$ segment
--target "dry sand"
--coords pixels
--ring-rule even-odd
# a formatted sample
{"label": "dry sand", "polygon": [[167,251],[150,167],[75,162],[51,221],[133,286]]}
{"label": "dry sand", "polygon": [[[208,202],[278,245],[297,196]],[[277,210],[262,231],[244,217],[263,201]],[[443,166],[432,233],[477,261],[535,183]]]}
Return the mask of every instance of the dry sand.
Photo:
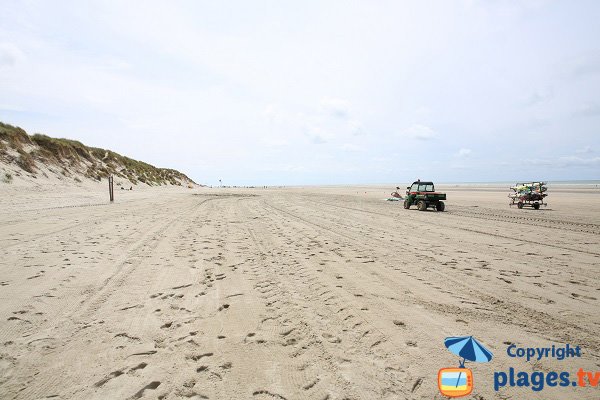
{"label": "dry sand", "polygon": [[[108,204],[104,185],[55,192],[39,187],[33,191],[5,185],[0,193],[0,399],[157,399],[438,399],[437,370],[458,365],[458,359],[442,346],[446,336],[475,335],[496,355],[490,364],[469,364],[475,375],[474,399],[597,399],[600,388],[547,388],[538,393],[526,388],[505,388],[495,393],[492,386],[493,371],[553,371],[600,370],[599,326],[600,196],[599,189],[573,186],[551,187],[547,210],[509,209],[506,188],[448,185],[447,213],[404,210],[401,203],[382,201],[391,190],[385,187],[157,190],[116,191],[116,204]],[[545,359],[531,364],[505,355],[508,343],[526,347],[568,343],[582,346],[583,358],[558,361]]]}

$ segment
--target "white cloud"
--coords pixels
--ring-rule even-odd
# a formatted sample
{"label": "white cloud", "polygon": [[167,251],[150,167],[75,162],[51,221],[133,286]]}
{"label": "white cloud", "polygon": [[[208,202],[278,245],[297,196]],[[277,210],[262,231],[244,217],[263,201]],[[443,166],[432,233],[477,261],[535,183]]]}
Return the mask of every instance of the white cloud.
{"label": "white cloud", "polygon": [[472,152],[472,150],[467,148],[461,148],[456,154],[457,157],[461,158],[465,158],[470,156]]}
{"label": "white cloud", "polygon": [[575,78],[582,78],[587,76],[596,75],[600,73],[600,52],[597,50],[593,50],[589,52],[576,57],[570,60],[569,64],[571,68],[571,75]]}
{"label": "white cloud", "polygon": [[281,116],[282,112],[279,107],[275,104],[267,104],[263,110],[263,114],[267,120],[271,122],[277,119]]}
{"label": "white cloud", "polygon": [[533,159],[523,160],[523,164],[549,167],[550,168],[584,167],[591,167],[600,166],[600,157],[585,158],[576,156],[561,156],[563,157],[551,158],[537,159]]}
{"label": "white cloud", "polygon": [[425,125],[419,124],[413,124],[402,132],[403,135],[414,139],[423,140],[430,140],[436,137],[436,132],[431,128]]}
{"label": "white cloud", "polygon": [[593,148],[589,145],[577,150],[576,149],[576,153],[581,154],[589,154],[594,152]]}
{"label": "white cloud", "polygon": [[0,68],[4,66],[7,67],[12,67],[16,65],[19,61],[25,58],[23,52],[15,45],[11,43],[0,43]]}
{"label": "white cloud", "polygon": [[350,143],[344,143],[341,147],[342,150],[348,152],[360,152],[364,151],[364,148],[358,145]]}
{"label": "white cloud", "polygon": [[305,134],[309,139],[311,143],[316,144],[323,144],[328,142],[328,138],[329,134],[320,127],[313,125],[307,125],[304,130]]}
{"label": "white cloud", "polygon": [[362,125],[359,121],[354,120],[350,120],[349,122],[348,120],[348,128],[349,128],[352,135],[357,136],[363,135],[366,133]]}
{"label": "white cloud", "polygon": [[575,113],[576,116],[591,117],[600,116],[600,105],[592,103],[587,103],[579,107],[579,108]]}
{"label": "white cloud", "polygon": [[345,118],[349,116],[349,110],[350,104],[347,100],[336,98],[321,98],[320,104],[322,111],[332,116],[340,118]]}
{"label": "white cloud", "polygon": [[10,104],[0,104],[0,110],[16,112],[21,112],[25,111],[25,109],[16,105]]}
{"label": "white cloud", "polygon": [[525,102],[528,105],[535,105],[541,103],[547,102],[553,98],[553,89],[550,87],[542,89],[540,89],[533,92]]}
{"label": "white cloud", "polygon": [[579,157],[575,156],[568,156],[564,157],[559,157],[557,161],[558,166],[564,167],[575,166],[580,166],[584,167],[591,166],[600,166],[600,157],[586,158]]}
{"label": "white cloud", "polygon": [[428,107],[424,106],[419,106],[421,107],[417,107],[414,112],[415,114],[418,118],[426,118],[431,115],[431,111]]}
{"label": "white cloud", "polygon": [[309,171],[309,167],[308,169],[305,165],[301,165],[287,164],[289,165],[285,165],[281,166],[281,170],[287,171],[290,172],[304,172]]}

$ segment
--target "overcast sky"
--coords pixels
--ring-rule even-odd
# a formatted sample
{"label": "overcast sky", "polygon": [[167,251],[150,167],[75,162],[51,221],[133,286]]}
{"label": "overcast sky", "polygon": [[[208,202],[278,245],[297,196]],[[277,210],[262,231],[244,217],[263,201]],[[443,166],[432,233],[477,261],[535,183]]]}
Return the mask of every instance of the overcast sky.
{"label": "overcast sky", "polygon": [[255,184],[408,183],[417,177],[439,181],[508,181],[526,179],[600,179],[600,1],[188,1],[0,1],[0,120],[34,132],[75,139],[160,166],[179,169],[200,183]]}

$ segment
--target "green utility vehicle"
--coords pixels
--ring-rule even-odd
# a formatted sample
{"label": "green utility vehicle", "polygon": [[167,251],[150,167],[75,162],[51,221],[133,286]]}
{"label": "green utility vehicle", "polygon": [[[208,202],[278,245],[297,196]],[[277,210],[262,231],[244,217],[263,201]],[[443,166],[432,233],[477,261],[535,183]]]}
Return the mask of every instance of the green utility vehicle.
{"label": "green utility vehicle", "polygon": [[406,197],[404,203],[404,208],[409,209],[412,205],[416,205],[418,210],[424,211],[428,208],[434,208],[438,211],[444,211],[445,205],[442,200],[446,200],[446,194],[444,193],[435,192],[435,190],[433,182],[416,181],[411,186],[407,187]]}

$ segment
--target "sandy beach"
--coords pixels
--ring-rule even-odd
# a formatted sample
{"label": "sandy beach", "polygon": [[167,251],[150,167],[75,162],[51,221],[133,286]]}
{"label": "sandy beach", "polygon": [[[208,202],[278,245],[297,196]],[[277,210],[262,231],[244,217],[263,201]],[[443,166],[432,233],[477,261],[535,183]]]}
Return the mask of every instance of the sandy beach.
{"label": "sandy beach", "polygon": [[[387,186],[250,189],[162,189],[117,191],[115,204],[109,204],[105,184],[57,191],[4,186],[0,200],[0,398],[5,399],[389,399],[442,399],[437,387],[438,369],[458,366],[458,358],[444,348],[444,337],[474,335],[495,354],[489,364],[468,363],[475,377],[474,399],[598,399],[598,387],[547,388],[540,392],[521,387],[493,388],[493,371],[555,371],[600,370],[600,190],[592,186],[550,186],[549,207],[538,210],[509,208],[506,187],[445,185],[438,188],[449,193],[445,212],[404,210],[401,203],[384,201],[391,190]],[[567,344],[582,346],[582,358],[561,360],[546,358],[528,363],[506,355],[507,346],[530,347]]]}

